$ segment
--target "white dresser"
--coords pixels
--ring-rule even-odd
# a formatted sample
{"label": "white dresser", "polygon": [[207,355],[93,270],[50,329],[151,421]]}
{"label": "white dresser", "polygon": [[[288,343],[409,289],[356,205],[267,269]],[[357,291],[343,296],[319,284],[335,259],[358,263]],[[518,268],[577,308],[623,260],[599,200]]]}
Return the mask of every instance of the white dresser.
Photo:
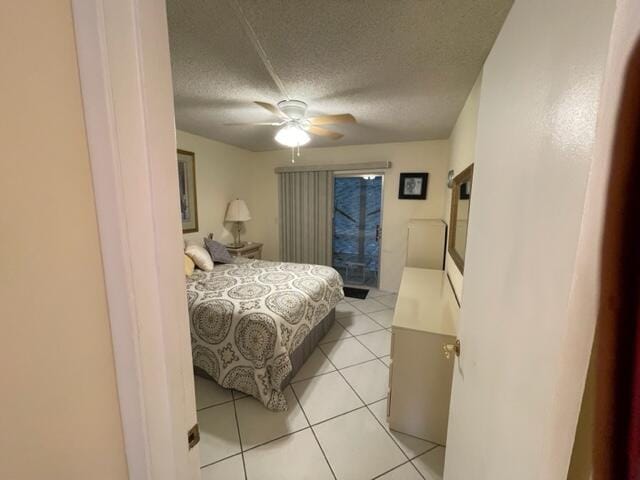
{"label": "white dresser", "polygon": [[404,270],[392,325],[391,365],[389,372],[389,389],[387,403],[388,420],[391,429],[425,439],[446,446],[446,438],[454,358],[444,358],[443,345],[455,343],[457,332],[456,326],[459,309],[445,271],[406,267]]}
{"label": "white dresser", "polygon": [[411,219],[408,224],[407,253],[405,266],[412,267],[443,270],[444,266],[444,262],[447,226],[441,219]]}

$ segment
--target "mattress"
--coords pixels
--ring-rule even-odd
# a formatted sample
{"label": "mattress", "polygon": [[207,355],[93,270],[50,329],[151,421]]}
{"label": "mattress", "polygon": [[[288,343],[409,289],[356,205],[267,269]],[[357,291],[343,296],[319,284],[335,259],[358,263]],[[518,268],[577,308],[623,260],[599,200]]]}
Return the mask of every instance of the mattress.
{"label": "mattress", "polygon": [[236,263],[216,265],[212,272],[198,271],[186,280],[194,367],[203,371],[224,387],[238,390],[259,400],[269,409],[277,411],[286,410],[287,406],[282,390],[295,369],[291,357],[299,358],[300,351],[309,349],[309,337],[325,327],[322,320],[334,318],[329,314],[343,297],[343,280],[333,268],[317,265],[238,259]]}

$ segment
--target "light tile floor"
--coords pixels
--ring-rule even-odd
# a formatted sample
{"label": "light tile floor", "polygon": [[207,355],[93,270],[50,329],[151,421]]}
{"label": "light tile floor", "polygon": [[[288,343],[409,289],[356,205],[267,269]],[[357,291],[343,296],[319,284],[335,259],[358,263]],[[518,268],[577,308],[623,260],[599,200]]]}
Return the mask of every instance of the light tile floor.
{"label": "light tile floor", "polygon": [[441,480],[444,461],[444,448],[424,440],[390,430],[386,422],[386,398],[390,342],[390,327],[397,295],[373,289],[365,300],[347,298],[336,307],[336,323],[301,369],[285,392],[289,407],[288,412],[270,412],[255,399],[221,388],[214,382],[196,377],[196,399],[201,435],[200,450],[203,480],[223,479],[236,480],[301,479],[326,480]]}

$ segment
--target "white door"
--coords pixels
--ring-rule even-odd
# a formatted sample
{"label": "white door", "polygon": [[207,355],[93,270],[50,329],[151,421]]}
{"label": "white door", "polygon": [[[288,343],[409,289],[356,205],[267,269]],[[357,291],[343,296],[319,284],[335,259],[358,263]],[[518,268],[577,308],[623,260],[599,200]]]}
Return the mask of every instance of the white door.
{"label": "white door", "polygon": [[591,178],[586,196],[589,174],[603,157],[593,160],[598,107],[616,1],[544,0],[515,3],[484,67],[480,101],[473,186],[459,332],[462,353],[455,365],[444,477],[448,480],[549,480],[566,478],[588,360],[595,316],[598,229],[601,212],[597,208],[604,195],[607,173]]}

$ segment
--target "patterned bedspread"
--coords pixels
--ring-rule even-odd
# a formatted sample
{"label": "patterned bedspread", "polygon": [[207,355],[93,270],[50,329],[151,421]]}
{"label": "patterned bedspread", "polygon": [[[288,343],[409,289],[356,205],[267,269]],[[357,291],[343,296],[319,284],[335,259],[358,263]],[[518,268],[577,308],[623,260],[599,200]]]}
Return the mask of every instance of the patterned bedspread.
{"label": "patterned bedspread", "polygon": [[224,387],[238,390],[259,399],[270,410],[287,410],[286,400],[281,390],[282,382],[292,370],[289,355],[343,297],[342,278],[333,268],[315,265],[238,259],[235,264],[217,264],[212,272],[197,271],[187,281],[187,289],[194,365],[202,369]]}

